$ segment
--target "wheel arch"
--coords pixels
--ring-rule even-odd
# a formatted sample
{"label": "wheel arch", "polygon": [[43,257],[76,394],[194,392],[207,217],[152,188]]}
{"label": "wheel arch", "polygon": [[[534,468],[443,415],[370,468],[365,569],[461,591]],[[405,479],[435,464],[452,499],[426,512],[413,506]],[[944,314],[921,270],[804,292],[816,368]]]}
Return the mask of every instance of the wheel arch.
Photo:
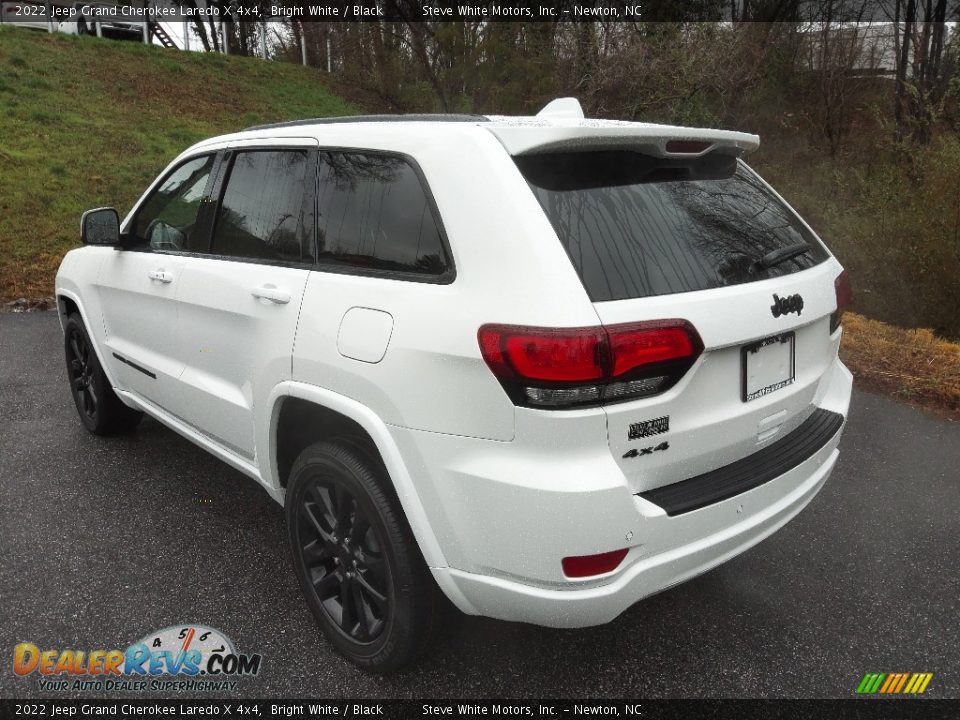
{"label": "wheel arch", "polygon": [[276,479],[280,487],[285,491],[288,487],[290,471],[296,459],[305,448],[319,440],[348,440],[350,445],[360,450],[376,464],[383,468],[383,459],[370,434],[357,422],[351,418],[315,402],[294,396],[286,396],[278,399],[276,426],[272,445],[275,449]]}
{"label": "wheel arch", "polygon": [[62,294],[57,297],[57,305],[62,327],[67,317],[68,318],[72,313],[82,314],[75,300],[66,294]]}
{"label": "wheel arch", "polygon": [[61,329],[65,330],[66,321],[73,312],[79,314],[98,360],[113,390],[122,389],[116,381],[111,363],[106,363],[104,354],[100,348],[100,335],[96,332],[87,309],[78,294],[65,288],[58,288],[56,292],[56,300]]}
{"label": "wheel arch", "polygon": [[[324,439],[324,431],[334,430],[337,437],[359,437],[362,442],[367,443],[388,476],[424,558],[430,568],[446,568],[447,563],[436,537],[431,528],[423,505],[397,446],[384,423],[374,411],[355,400],[321,387],[293,381],[287,381],[277,386],[271,394],[268,406],[270,410],[268,435],[258,445],[269,449],[267,461],[261,467],[261,471],[274,489],[275,497],[282,501],[285,493],[286,477],[296,454],[309,443]],[[291,440],[280,440],[280,432],[289,432],[291,419],[320,420],[319,428],[313,425],[302,430]]]}

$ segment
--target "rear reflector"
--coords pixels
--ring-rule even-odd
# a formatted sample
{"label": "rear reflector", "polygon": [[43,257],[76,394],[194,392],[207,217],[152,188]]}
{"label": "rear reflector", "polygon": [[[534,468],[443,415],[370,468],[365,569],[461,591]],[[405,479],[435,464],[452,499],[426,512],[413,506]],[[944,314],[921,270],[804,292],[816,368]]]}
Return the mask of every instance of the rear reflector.
{"label": "rear reflector", "polygon": [[561,329],[497,325],[485,325],[478,330],[478,340],[483,358],[516,404],[542,407],[566,407],[605,403],[657,394],[674,385],[693,364],[704,347],[695,329],[684,320],[665,320],[602,327]]}
{"label": "rear reflector", "polygon": [[611,572],[617,568],[628,553],[628,549],[622,549],[593,555],[566,557],[562,559],[562,566],[565,576],[573,578],[581,578],[605,574]]}
{"label": "rear reflector", "polygon": [[831,336],[835,332],[842,322],[842,315],[852,301],[852,286],[848,272],[845,269],[835,280],[836,309],[831,316],[830,329]]}

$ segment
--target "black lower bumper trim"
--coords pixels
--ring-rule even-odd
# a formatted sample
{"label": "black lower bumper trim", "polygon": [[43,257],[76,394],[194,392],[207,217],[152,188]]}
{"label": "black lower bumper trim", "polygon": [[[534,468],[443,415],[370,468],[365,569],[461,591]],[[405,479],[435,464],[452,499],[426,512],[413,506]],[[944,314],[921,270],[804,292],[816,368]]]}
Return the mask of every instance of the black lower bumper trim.
{"label": "black lower bumper trim", "polygon": [[743,459],[709,472],[681,481],[638,494],[643,498],[663,508],[669,516],[680,515],[735,496],[764,484],[800,465],[827,444],[841,428],[844,418],[841,414],[817,408],[812,415],[791,433],[763,449]]}

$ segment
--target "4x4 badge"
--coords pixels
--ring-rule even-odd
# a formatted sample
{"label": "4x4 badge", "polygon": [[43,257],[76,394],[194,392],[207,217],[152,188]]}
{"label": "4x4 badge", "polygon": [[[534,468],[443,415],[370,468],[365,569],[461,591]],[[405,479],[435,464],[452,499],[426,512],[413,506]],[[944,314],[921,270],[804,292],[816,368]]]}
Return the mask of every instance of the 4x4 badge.
{"label": "4x4 badge", "polygon": [[770,309],[775,318],[794,312],[800,315],[804,306],[803,298],[800,294],[796,294],[782,298],[780,298],[777,294],[773,294],[773,298],[774,302]]}
{"label": "4x4 badge", "polygon": [[633,448],[623,454],[622,458],[626,459],[635,458],[640,456],[649,455],[657,451],[663,451],[669,449],[669,443],[665,441],[658,445],[645,448]]}

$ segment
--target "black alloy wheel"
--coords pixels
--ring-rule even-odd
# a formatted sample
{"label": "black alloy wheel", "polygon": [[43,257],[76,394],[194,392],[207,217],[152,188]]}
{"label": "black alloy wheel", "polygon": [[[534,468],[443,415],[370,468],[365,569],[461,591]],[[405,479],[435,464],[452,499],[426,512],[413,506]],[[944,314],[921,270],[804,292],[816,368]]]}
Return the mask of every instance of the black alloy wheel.
{"label": "black alloy wheel", "polygon": [[64,323],[64,342],[66,366],[70,390],[82,423],[91,432],[98,435],[113,435],[128,432],[136,428],[142,418],[142,413],[125,405],[117,396],[101,366],[96,352],[79,314],[73,312]]}
{"label": "black alloy wheel", "polygon": [[360,644],[370,644],[381,636],[390,617],[390,568],[383,552],[383,539],[379,538],[366,513],[350,490],[331,477],[315,476],[308,481],[306,491],[299,504],[297,531],[299,548],[318,603],[334,626],[348,638]]}
{"label": "black alloy wheel", "polygon": [[429,644],[440,594],[416,543],[386,470],[370,443],[350,436],[312,444],[302,451],[290,470],[285,502],[289,538],[295,569],[307,602],[326,638],[340,654],[364,669],[382,672],[394,671],[414,660]]}
{"label": "black alloy wheel", "polygon": [[99,404],[99,399],[93,378],[96,367],[91,360],[91,349],[81,329],[74,324],[67,329],[66,340],[67,366],[73,395],[78,411],[85,423],[96,423]]}

